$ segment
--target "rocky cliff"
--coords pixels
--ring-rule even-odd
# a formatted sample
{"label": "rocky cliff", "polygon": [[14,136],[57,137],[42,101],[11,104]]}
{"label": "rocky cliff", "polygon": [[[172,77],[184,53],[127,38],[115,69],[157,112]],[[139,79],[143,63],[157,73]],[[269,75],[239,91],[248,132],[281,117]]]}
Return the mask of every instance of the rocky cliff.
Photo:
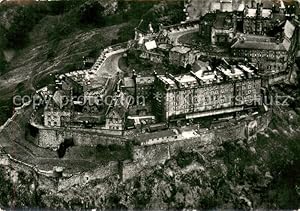
{"label": "rocky cliff", "polygon": [[[300,131],[298,127],[300,120],[300,109],[291,104],[290,107],[281,106],[275,108],[270,126],[264,132],[259,134],[257,140],[249,142],[241,140],[234,140],[221,144],[211,144],[205,147],[190,149],[183,148],[179,152],[164,163],[144,169],[135,177],[122,182],[117,172],[107,175],[103,173],[103,177],[88,175],[84,177],[74,177],[74,181],[65,182],[60,179],[55,179],[37,174],[32,169],[21,167],[17,163],[8,165],[1,158],[1,194],[0,203],[2,207],[25,207],[78,208],[178,208],[227,208],[246,209],[253,208],[294,209],[299,207],[300,191],[300,174],[299,167],[300,161],[299,157],[300,151]],[[85,180],[80,182],[74,182],[78,179]],[[116,168],[115,164],[107,168]]]}

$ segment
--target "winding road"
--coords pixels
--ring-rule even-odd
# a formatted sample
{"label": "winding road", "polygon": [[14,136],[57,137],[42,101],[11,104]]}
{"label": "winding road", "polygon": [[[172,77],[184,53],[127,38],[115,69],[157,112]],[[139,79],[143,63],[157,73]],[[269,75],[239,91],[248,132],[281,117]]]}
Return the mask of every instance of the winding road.
{"label": "winding road", "polygon": [[[120,49],[106,53],[105,56],[106,58],[101,65],[96,71],[97,75],[104,77],[113,77],[115,76],[117,72],[121,72],[124,71],[120,69],[119,64],[119,60],[122,56],[128,49],[126,48],[120,48]],[[176,45],[180,45],[179,41],[178,41],[180,37],[184,36],[184,35],[197,32],[199,29],[198,25],[193,27],[190,27],[184,30],[174,30],[170,32],[169,33],[169,37],[175,46]]]}
{"label": "winding road", "polygon": [[176,31],[169,33],[169,38],[170,36],[171,41],[173,41],[174,45],[180,45],[179,38],[187,34],[194,33],[199,31],[199,27],[198,26],[196,27],[191,27],[190,29],[181,31]]}

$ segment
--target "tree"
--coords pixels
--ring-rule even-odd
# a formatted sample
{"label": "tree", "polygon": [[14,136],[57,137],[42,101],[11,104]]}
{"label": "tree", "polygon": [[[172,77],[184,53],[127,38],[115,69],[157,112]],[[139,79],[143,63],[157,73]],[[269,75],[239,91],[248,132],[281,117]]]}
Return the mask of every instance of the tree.
{"label": "tree", "polygon": [[97,1],[88,1],[80,7],[79,15],[80,17],[80,22],[83,24],[90,24],[98,26],[102,26],[104,23],[103,15],[104,9],[104,7]]}

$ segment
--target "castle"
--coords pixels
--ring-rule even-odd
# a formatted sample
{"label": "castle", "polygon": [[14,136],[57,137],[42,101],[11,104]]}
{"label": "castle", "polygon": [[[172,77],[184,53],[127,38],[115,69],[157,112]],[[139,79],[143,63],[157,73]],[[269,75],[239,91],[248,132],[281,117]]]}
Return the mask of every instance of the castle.
{"label": "castle", "polygon": [[[160,137],[178,137],[181,133],[176,128],[186,125],[204,127],[203,118],[209,118],[217,120],[226,119],[234,119],[238,120],[240,116],[250,115],[268,110],[264,104],[268,87],[273,83],[282,81],[288,77],[292,68],[296,52],[298,29],[295,17],[285,12],[282,4],[280,8],[265,9],[262,4],[257,4],[256,8],[245,7],[242,12],[236,11],[216,11],[207,14],[199,20],[166,27],[161,26],[158,32],[155,32],[150,24],[148,33],[136,28],[134,40],[110,47],[104,50],[91,69],[76,71],[58,76],[55,86],[42,89],[37,92],[37,98],[48,103],[37,106],[32,122],[36,126],[40,127],[41,134],[37,145],[44,147],[56,148],[64,139],[74,139],[83,134],[93,134],[94,139],[86,142],[80,139],[77,144],[97,144],[96,137],[107,137],[108,143],[122,143],[133,137],[140,137],[146,144],[157,133],[154,143],[160,143]],[[117,56],[122,57],[132,53],[139,60],[153,63],[170,65],[170,71],[158,72],[154,70],[150,72],[132,71],[125,73],[118,67],[103,73],[99,71],[105,61]],[[197,32],[200,39],[207,40],[208,50],[204,50],[195,44],[180,43],[178,34],[188,32]],[[269,31],[275,30],[276,27],[280,29],[274,37],[267,35]],[[179,74],[173,74],[171,66],[184,70]]]}

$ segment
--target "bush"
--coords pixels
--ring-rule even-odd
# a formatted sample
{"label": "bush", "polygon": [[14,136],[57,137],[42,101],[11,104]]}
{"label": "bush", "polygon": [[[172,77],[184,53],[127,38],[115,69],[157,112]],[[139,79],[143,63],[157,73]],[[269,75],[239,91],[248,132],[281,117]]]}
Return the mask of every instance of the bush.
{"label": "bush", "polygon": [[6,71],[8,63],[6,61],[3,55],[1,56],[0,57],[0,75],[4,74]]}
{"label": "bush", "polygon": [[79,17],[80,23],[85,24],[100,26],[104,25],[104,21],[103,17],[104,7],[97,1],[88,1],[80,7],[79,13]]}
{"label": "bush", "polygon": [[6,34],[7,43],[7,47],[16,48],[21,48],[25,46],[28,42],[29,39],[28,34],[36,24],[37,24],[44,14],[43,15],[43,10],[41,10],[37,4],[33,4],[25,7],[19,7],[17,10],[11,26],[8,30]]}

